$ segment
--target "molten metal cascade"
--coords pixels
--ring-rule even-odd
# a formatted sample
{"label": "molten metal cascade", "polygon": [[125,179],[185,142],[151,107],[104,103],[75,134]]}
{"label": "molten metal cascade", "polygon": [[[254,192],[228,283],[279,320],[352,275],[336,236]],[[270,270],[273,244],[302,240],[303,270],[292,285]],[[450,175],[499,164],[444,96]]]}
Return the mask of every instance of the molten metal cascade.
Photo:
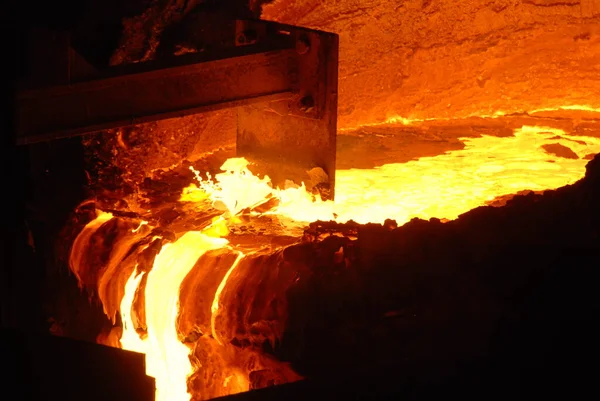
{"label": "molten metal cascade", "polygon": [[146,287],[146,299],[152,301],[146,302],[146,317],[148,328],[149,351],[147,354],[148,374],[157,379],[157,401],[183,400],[188,398],[186,380],[192,369],[189,359],[189,349],[179,341],[175,325],[178,312],[178,296],[180,284],[202,254],[209,250],[225,246],[228,241],[215,238],[211,238],[201,233],[192,231],[186,233],[174,243],[165,245],[156,258],[152,269],[148,275],[148,279]]}
{"label": "molten metal cascade", "polygon": [[[124,332],[120,339],[123,349],[146,353],[147,373],[156,378],[158,400],[181,401],[190,399],[187,380],[192,373],[210,366],[190,362],[191,348],[182,342],[182,334],[177,331],[182,281],[210,250],[226,248],[234,257],[213,291],[202,295],[210,308],[209,326],[202,333],[217,351],[227,352],[221,334],[219,317],[224,308],[236,308],[223,302],[222,295],[249,252],[236,249],[224,238],[228,233],[227,227],[241,215],[270,215],[279,220],[280,225],[296,226],[316,220],[331,220],[381,223],[389,217],[402,224],[415,217],[450,219],[501,196],[524,190],[538,191],[557,188],[575,182],[583,176],[589,156],[600,152],[600,139],[592,137],[568,137],[565,132],[553,128],[524,126],[509,137],[462,138],[465,148],[433,157],[425,157],[406,163],[389,164],[370,170],[353,169],[337,171],[336,202],[325,201],[307,192],[302,184],[283,189],[272,189],[268,177],[259,178],[251,174],[245,159],[230,159],[222,167],[223,173],[204,179],[196,172],[197,184],[192,184],[183,191],[179,202],[200,204],[209,200],[223,214],[199,231],[187,231],[170,240],[152,233],[152,223],[138,222],[138,228],[129,228],[128,246],[123,246],[121,252],[111,252],[110,258],[116,258],[110,265],[126,264],[126,254],[139,254],[149,247],[149,241],[140,242],[144,236],[162,241],[162,246],[149,269],[144,270],[137,264],[127,276],[126,282],[112,282],[122,286],[118,307]],[[92,248],[94,235],[104,226],[118,217],[100,211],[96,218],[86,225],[73,244],[70,261],[72,269],[81,283],[86,260],[83,256]],[[222,395],[248,389],[246,366],[240,365],[223,375],[220,392],[212,393]],[[134,316],[140,315],[139,290],[143,292],[146,331],[141,333],[135,328]],[[550,151],[555,148],[571,150],[566,156]],[[210,398],[203,394],[192,394],[196,400]],[[104,305],[106,314],[111,318],[108,305]],[[269,204],[257,211],[256,206]],[[231,387],[232,378],[236,379],[236,385]]]}
{"label": "molten metal cascade", "polygon": [[[143,340],[135,330],[131,314],[135,293],[145,273],[134,269],[125,286],[125,292],[120,307],[123,329],[121,344],[124,349],[146,354],[147,374],[156,379],[156,400],[189,400],[186,379],[193,371],[189,358],[190,350],[180,340],[176,328],[176,322],[179,310],[179,288],[182,281],[203,254],[210,250],[227,247],[228,241],[224,239],[211,237],[201,232],[189,231],[173,243],[165,244],[155,259],[152,269],[149,273],[145,287],[147,335]],[[212,335],[220,343],[219,338],[215,330],[215,319],[219,311],[219,297],[230,274],[244,256],[242,252],[238,252],[238,256],[223,279],[215,294],[211,309],[212,315],[211,319]]]}
{"label": "molten metal cascade", "polygon": [[211,333],[214,339],[222,346],[222,342],[216,330],[216,318],[219,312],[220,305],[219,304],[221,294],[227,283],[229,277],[232,272],[239,264],[244,255],[242,252],[240,252],[234,262],[228,270],[218,287],[211,305]]}

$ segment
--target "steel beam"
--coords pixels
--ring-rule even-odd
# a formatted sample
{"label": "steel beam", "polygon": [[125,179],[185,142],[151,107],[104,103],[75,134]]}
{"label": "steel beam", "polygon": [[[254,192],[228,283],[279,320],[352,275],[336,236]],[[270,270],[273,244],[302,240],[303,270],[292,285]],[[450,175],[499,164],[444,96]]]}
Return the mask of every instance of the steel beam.
{"label": "steel beam", "polygon": [[283,185],[287,179],[297,182],[305,182],[309,188],[317,188],[325,198],[332,198],[335,178],[337,98],[338,36],[334,34],[259,20],[239,20],[223,29],[228,45],[212,45],[210,50],[159,60],[113,67],[92,75],[67,73],[67,84],[21,90],[17,95],[17,144],[26,144],[130,125],[233,107],[238,108],[237,153],[255,163],[257,173],[268,174],[276,185]]}
{"label": "steel beam", "polygon": [[69,136],[106,129],[198,113],[221,108],[234,107],[258,101],[273,100],[291,93],[293,84],[287,71],[294,65],[295,51],[288,49],[250,53],[247,49],[235,48],[219,60],[198,61],[199,56],[181,57],[167,65],[152,63],[129,66],[125,69],[115,69],[92,81],[21,91],[17,97],[17,143],[23,144]]}

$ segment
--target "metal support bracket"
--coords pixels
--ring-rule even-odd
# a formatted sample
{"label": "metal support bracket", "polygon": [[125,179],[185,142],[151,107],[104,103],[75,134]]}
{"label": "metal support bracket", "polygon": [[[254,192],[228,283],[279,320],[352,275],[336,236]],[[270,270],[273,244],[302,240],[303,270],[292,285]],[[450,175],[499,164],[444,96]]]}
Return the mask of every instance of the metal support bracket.
{"label": "metal support bracket", "polygon": [[338,35],[278,24],[273,26],[279,34],[288,36],[293,44],[294,52],[294,62],[289,64],[288,76],[292,85],[289,96],[260,104],[247,105],[238,110],[237,154],[253,159],[259,160],[256,170],[269,175],[274,183],[281,186],[285,184],[286,179],[293,178],[295,182],[311,183],[310,187],[317,187],[322,197],[332,199],[334,195],[337,116],[338,50]]}

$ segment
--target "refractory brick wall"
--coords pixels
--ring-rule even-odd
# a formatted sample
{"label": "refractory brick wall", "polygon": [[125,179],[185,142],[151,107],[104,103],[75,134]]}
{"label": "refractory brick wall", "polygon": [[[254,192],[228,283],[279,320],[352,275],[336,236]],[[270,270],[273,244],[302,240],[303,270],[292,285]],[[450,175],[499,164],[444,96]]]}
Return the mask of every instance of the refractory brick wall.
{"label": "refractory brick wall", "polygon": [[333,1],[311,0],[276,0],[263,7],[262,18],[334,32],[340,36],[339,124],[341,128],[382,121],[393,116],[413,118],[442,118],[517,112],[569,105],[586,105],[600,108],[600,0],[343,0]]}

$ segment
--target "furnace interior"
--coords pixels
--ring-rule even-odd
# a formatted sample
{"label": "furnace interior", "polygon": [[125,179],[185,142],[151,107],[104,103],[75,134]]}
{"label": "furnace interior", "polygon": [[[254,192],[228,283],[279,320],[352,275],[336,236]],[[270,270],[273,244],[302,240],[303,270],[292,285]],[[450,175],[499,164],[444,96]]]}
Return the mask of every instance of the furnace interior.
{"label": "furnace interior", "polygon": [[[345,368],[399,364],[395,372],[418,375],[420,380],[451,377],[459,366],[511,351],[500,370],[518,364],[517,351],[527,354],[528,368],[537,369],[534,359],[556,346],[562,359],[565,341],[577,338],[568,328],[592,318],[597,300],[588,287],[594,276],[585,258],[598,253],[596,195],[588,181],[542,195],[546,191],[579,181],[597,152],[600,135],[600,4],[597,0],[541,1],[343,1],[327,4],[317,1],[275,0],[254,9],[262,18],[339,33],[340,51],[337,165],[339,187],[358,181],[352,170],[371,171],[358,189],[346,193],[347,200],[373,192],[379,182],[385,187],[352,212],[359,223],[375,222],[379,225],[307,225],[321,216],[291,224],[285,217],[247,216],[228,224],[227,240],[241,251],[261,249],[234,272],[223,294],[224,309],[210,335],[210,313],[216,290],[236,257],[230,250],[214,256],[211,266],[219,273],[211,278],[196,263],[182,286],[180,303],[188,307],[176,323],[182,342],[193,351],[193,361],[213,369],[197,369],[188,383],[192,398],[198,400],[308,378],[342,377]],[[142,233],[145,241],[157,235],[166,244],[205,226],[222,212],[209,202],[201,212],[179,202],[182,192],[195,178],[189,167],[216,175],[225,161],[235,155],[236,112],[227,110],[146,124],[30,146],[32,189],[23,256],[26,263],[38,266],[35,286],[44,291],[41,327],[59,335],[122,347],[123,323],[119,310],[134,264],[130,232],[147,220],[152,231]],[[513,191],[507,190],[450,213],[418,203],[411,212],[385,216],[396,223],[359,218],[358,212],[404,203],[402,173],[379,178],[382,166],[429,162],[440,156],[474,157],[473,153],[457,154],[478,139],[493,138],[480,154],[484,160],[525,126],[542,128],[522,132],[535,139],[523,154],[533,149],[548,168]],[[200,18],[193,7],[206,7],[205,2],[158,1],[132,8],[118,26],[119,38],[109,52],[111,64],[138,62],[181,51],[198,51],[200,39],[192,34]],[[85,278],[71,276],[69,261],[75,239],[96,215],[96,208],[117,216],[84,246]],[[442,164],[441,171],[414,192],[424,193],[444,181],[451,164]],[[520,158],[517,146],[507,159],[472,167],[478,173]],[[570,334],[542,344],[531,339],[557,328]],[[553,297],[566,281],[569,300],[562,304]],[[159,249],[155,249],[139,257],[149,270]],[[103,15],[91,13],[81,20],[96,28]],[[517,176],[535,176],[524,159]],[[525,330],[532,338],[512,340],[517,330]],[[434,191],[430,194],[442,203],[447,195]],[[556,327],[550,308],[561,312]],[[507,179],[501,175],[477,178],[483,180]],[[579,278],[569,266],[583,267]],[[426,176],[424,170],[414,169],[411,174]],[[465,189],[459,199],[477,191]],[[500,207],[472,210],[486,204]],[[248,273],[253,266],[264,275]],[[140,292],[132,303],[143,303]],[[238,295],[249,302],[240,306]]]}

